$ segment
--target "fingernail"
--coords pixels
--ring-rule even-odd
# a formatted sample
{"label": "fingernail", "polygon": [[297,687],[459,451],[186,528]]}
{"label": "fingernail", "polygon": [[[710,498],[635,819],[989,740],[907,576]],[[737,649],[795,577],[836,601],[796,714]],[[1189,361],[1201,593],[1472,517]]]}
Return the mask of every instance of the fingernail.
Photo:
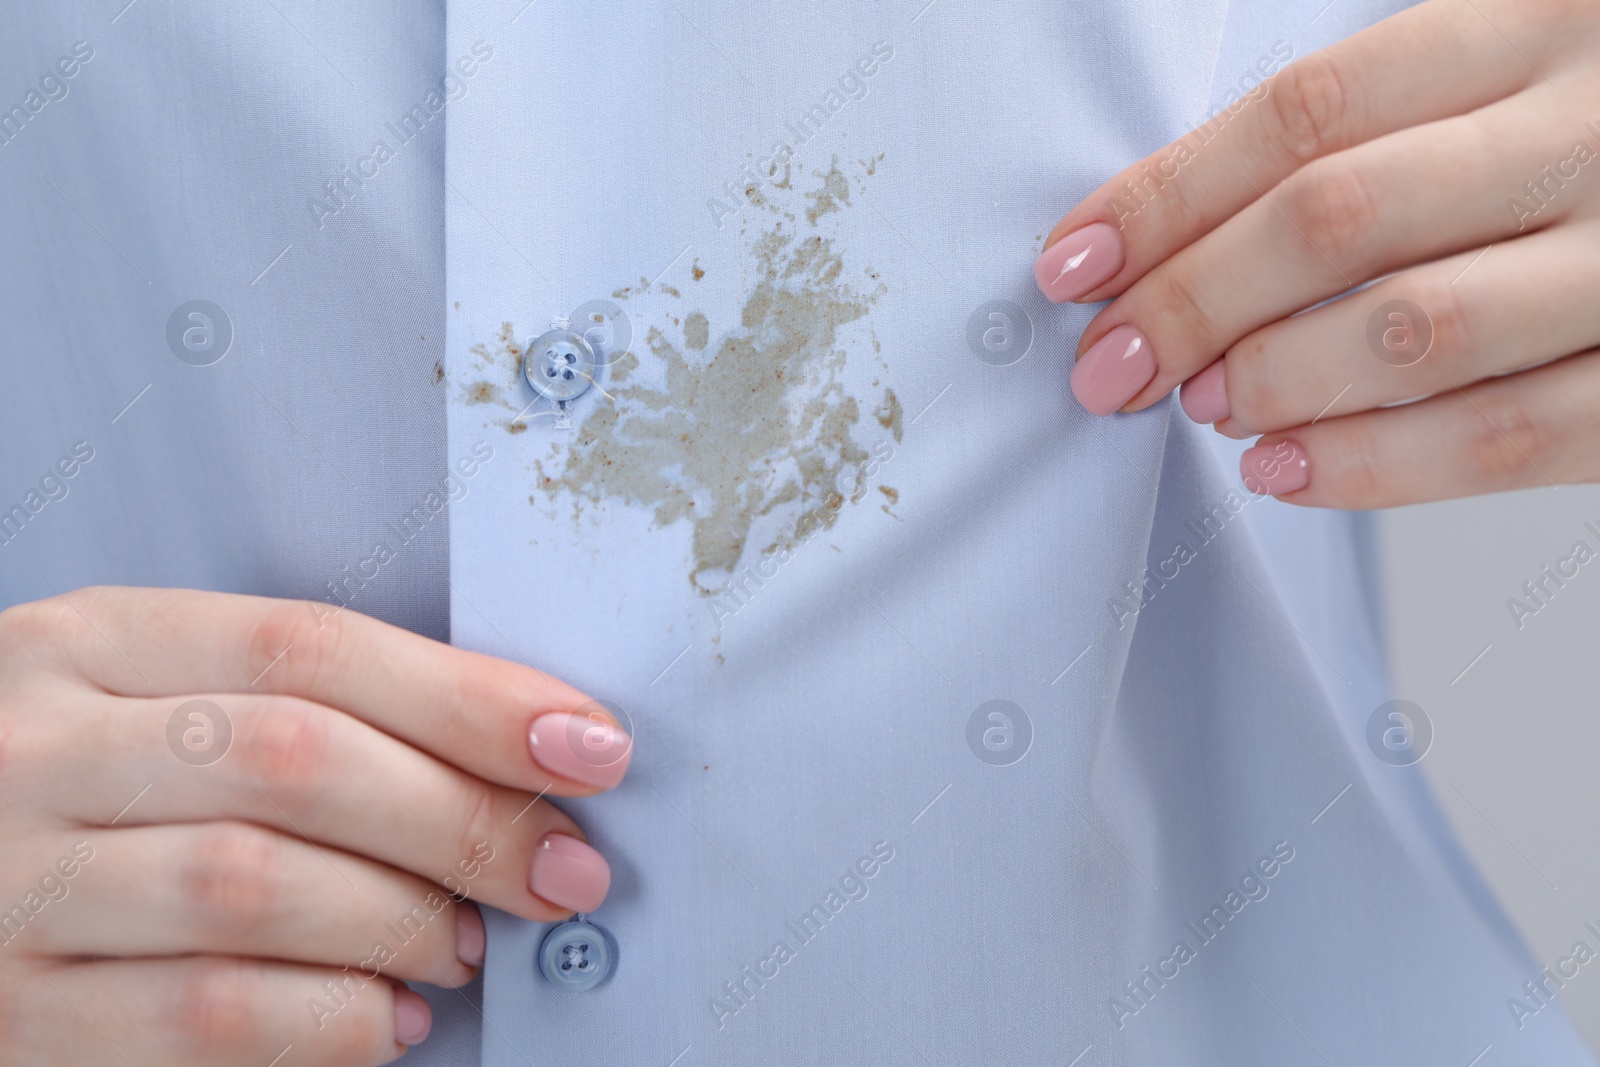
{"label": "fingernail", "polygon": [[1053,302],[1060,303],[1077,299],[1116,275],[1124,266],[1124,252],[1121,234],[1115,227],[1104,223],[1094,223],[1068,234],[1044,251],[1034,264],[1036,281],[1043,294]]}
{"label": "fingernail", "polygon": [[1224,361],[1219,359],[1183,384],[1180,391],[1180,402],[1184,411],[1194,422],[1202,424],[1213,424],[1229,417],[1230,409],[1226,391],[1225,368]]}
{"label": "fingernail", "polygon": [[1125,406],[1156,374],[1156,361],[1148,343],[1138,330],[1127,325],[1117,327],[1089,349],[1077,362],[1071,373],[1071,388],[1081,404],[1095,415],[1108,415]]}
{"label": "fingernail", "polygon": [[631,737],[601,717],[559,712],[541,715],[532,722],[529,734],[530,751],[535,762],[553,774],[605,790],[616,786],[625,775],[631,756]]}
{"label": "fingernail", "polygon": [[463,902],[456,907],[457,929],[457,952],[458,960],[468,967],[478,968],[482,966],[485,958],[486,938],[484,923],[481,914],[475,905]]}
{"label": "fingernail", "polygon": [[530,888],[537,895],[554,904],[580,912],[592,910],[602,902],[608,890],[611,876],[609,866],[600,853],[585,843],[569,835],[553,832],[545,836],[536,847],[530,874]]}
{"label": "fingernail", "polygon": [[1245,451],[1241,457],[1240,469],[1245,488],[1254,494],[1279,496],[1301,490],[1309,484],[1309,466],[1304,450],[1293,440],[1283,440],[1271,445],[1259,444]]}
{"label": "fingernail", "polygon": [[425,1040],[431,1030],[432,1020],[431,1008],[422,996],[408,989],[398,989],[394,994],[395,1026],[395,1039],[408,1046],[419,1044]]}

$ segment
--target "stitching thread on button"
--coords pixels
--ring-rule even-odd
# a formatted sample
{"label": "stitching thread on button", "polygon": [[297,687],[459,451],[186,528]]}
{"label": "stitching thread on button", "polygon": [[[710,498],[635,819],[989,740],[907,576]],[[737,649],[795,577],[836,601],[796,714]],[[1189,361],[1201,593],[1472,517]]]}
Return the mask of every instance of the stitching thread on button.
{"label": "stitching thread on button", "polygon": [[615,965],[616,951],[610,935],[581,915],[551,927],[541,944],[537,956],[537,966],[546,979],[557,988],[570,992],[585,992],[598,986],[607,979]]}

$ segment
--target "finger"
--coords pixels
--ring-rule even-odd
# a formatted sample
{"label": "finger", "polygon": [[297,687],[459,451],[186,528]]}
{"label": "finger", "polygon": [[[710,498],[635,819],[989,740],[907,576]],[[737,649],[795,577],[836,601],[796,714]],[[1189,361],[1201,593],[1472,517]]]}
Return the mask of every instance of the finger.
{"label": "finger", "polygon": [[[1122,326],[1144,338],[1150,380],[1119,383],[1116,391],[1079,393],[1089,411],[1139,410],[1161,399],[1249,333],[1384,274],[1512,237],[1528,222],[1507,209],[1505,193],[1550,160],[1571,150],[1568,128],[1582,129],[1583,116],[1543,85],[1478,112],[1412,129],[1320,160],[1294,174],[1279,187],[1151,271],[1093,320],[1082,336],[1074,383],[1106,381],[1091,364],[1114,355],[1100,340]],[[1543,226],[1586,202],[1580,190],[1574,190],[1534,221]]]}
{"label": "finger", "polygon": [[[1592,296],[1600,286],[1600,259],[1593,251],[1600,238],[1600,221],[1562,227],[1435,263],[1388,279],[1366,291],[1308,313],[1275,323],[1235,344],[1223,362],[1217,392],[1199,414],[1229,436],[1244,437],[1441,392],[1600,345],[1600,305]],[[1185,386],[1185,410],[1195,407]]]}
{"label": "finger", "polygon": [[385,979],[369,981],[344,970],[217,957],[191,957],[166,959],[95,961],[48,968],[5,992],[13,1007],[5,1043],[34,1052],[33,1063],[84,1067],[125,1067],[129,1064],[161,1064],[165,1067],[258,1067],[277,1062],[333,1067],[390,1063],[427,1036],[432,1014],[424,999],[409,990],[397,990]]}
{"label": "finger", "polygon": [[[1528,14],[1503,1],[1475,0],[1474,4],[1437,2],[1418,5],[1283,69],[1248,96],[1185,137],[1120,173],[1067,215],[1052,231],[1035,273],[1043,290],[1053,300],[1097,301],[1118,295],[1156,266],[1256,200],[1306,163],[1395,131],[1473,110],[1542,80],[1530,62],[1488,21],[1528,22]],[[1061,270],[1086,247],[1092,249],[1076,270]]]}
{"label": "finger", "polygon": [[534,669],[435,642],[352,611],[336,611],[324,604],[179,590],[100,588],[83,590],[29,607],[14,622],[58,635],[58,665],[113,693],[144,697],[216,692],[289,694],[338,708],[479,776],[533,792],[549,789],[559,795],[588,795],[618,784],[631,757],[631,743],[608,711],[581,692]]}
{"label": "finger", "polygon": [[54,842],[51,855],[83,857],[75,877],[52,879],[50,901],[30,922],[19,949],[33,956],[148,957],[200,954],[225,955],[354,968],[370,978],[380,973],[452,988],[467,983],[482,963],[482,922],[474,904],[460,904],[437,885],[370,860],[243,823],[217,822],[90,831],[76,841],[67,835]]}
{"label": "finger", "polygon": [[1355,414],[1268,436],[1242,456],[1241,471],[1251,491],[1266,491],[1294,504],[1355,509],[1379,508],[1538,486],[1600,480],[1600,352],[1592,352],[1405,406]]}
{"label": "finger", "polygon": [[[532,794],[485,782],[337,711],[294,697],[215,694],[193,700],[137,700],[100,696],[84,709],[82,733],[21,742],[56,747],[35,762],[45,768],[72,762],[83,770],[71,787],[46,775],[27,785],[49,799],[49,814],[71,822],[130,826],[226,819],[249,820],[325,846],[368,857],[525,918],[545,922],[597,906],[609,885],[609,868],[570,817]],[[171,725],[176,717],[185,732],[208,730],[210,748],[192,752]]]}

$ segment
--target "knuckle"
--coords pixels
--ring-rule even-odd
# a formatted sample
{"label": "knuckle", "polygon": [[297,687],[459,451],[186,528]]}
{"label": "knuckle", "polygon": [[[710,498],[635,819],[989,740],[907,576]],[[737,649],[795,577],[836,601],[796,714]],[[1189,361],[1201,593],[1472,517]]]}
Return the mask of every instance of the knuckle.
{"label": "knuckle", "polygon": [[316,803],[340,769],[334,766],[334,717],[315,704],[278,698],[261,701],[242,716],[245,727],[238,750],[241,773],[248,781],[270,791],[273,802],[301,811]]}
{"label": "knuckle", "polygon": [[17,648],[29,646],[71,647],[89,627],[64,595],[16,605],[0,613],[0,648]]}
{"label": "knuckle", "polygon": [[[1183,338],[1186,348],[1212,350],[1225,341],[1216,316],[1201,303],[1197,287],[1181,259],[1157,270],[1153,278],[1153,290],[1150,294],[1149,307],[1160,309],[1159,318],[1166,322],[1170,335]],[[1158,343],[1156,350],[1159,355],[1162,350]]]}
{"label": "knuckle", "polygon": [[1554,433],[1546,420],[1526,402],[1517,389],[1491,387],[1480,391],[1470,399],[1482,418],[1470,418],[1466,451],[1470,469],[1492,487],[1526,482],[1530,470],[1545,467],[1554,451]]}
{"label": "knuckle", "polygon": [[1290,65],[1269,81],[1269,135],[1294,164],[1302,165],[1341,147],[1348,127],[1348,96],[1336,66],[1327,58],[1313,54]]}
{"label": "knuckle", "polygon": [[1441,279],[1425,285],[1417,285],[1404,297],[1422,309],[1432,336],[1431,346],[1424,358],[1436,370],[1447,361],[1454,362],[1468,357],[1472,351],[1472,341],[1476,327],[1467,304],[1461,298],[1459,291]]}
{"label": "knuckle", "polygon": [[181,859],[177,873],[179,899],[186,914],[200,929],[234,938],[241,932],[274,920],[291,892],[278,872],[284,868],[279,849],[269,833],[242,825],[223,823],[201,828]]}
{"label": "knuckle", "polygon": [[263,997],[259,995],[256,982],[242,965],[224,960],[197,959],[167,986],[167,995],[159,1023],[161,1032],[171,1035],[185,1051],[226,1055],[249,1047],[262,1028]]}
{"label": "knuckle", "polygon": [[1389,487],[1394,481],[1392,460],[1384,454],[1379,439],[1366,420],[1361,420],[1359,431],[1349,435],[1343,444],[1338,491],[1334,494],[1335,506],[1351,509],[1373,507],[1390,497]]}
{"label": "knuckle", "polygon": [[247,668],[251,673],[248,683],[260,691],[305,693],[315,691],[321,678],[335,665],[346,635],[346,624],[338,614],[308,601],[282,601],[269,607],[252,626],[246,657]]}
{"label": "knuckle", "polygon": [[1159,158],[1152,161],[1145,161],[1124,172],[1125,177],[1111,194],[1110,201],[1120,229],[1132,232],[1134,242],[1148,239],[1164,242],[1170,239],[1173,232],[1189,232],[1208,223],[1214,211],[1201,192],[1189,181],[1180,164],[1171,163],[1170,158]]}
{"label": "knuckle", "polygon": [[1380,227],[1379,209],[1370,178],[1360,168],[1334,159],[1324,159],[1309,165],[1286,180],[1282,208],[1292,224],[1315,250],[1346,269],[1361,269],[1373,246],[1371,239]]}
{"label": "knuckle", "polygon": [[1226,366],[1226,387],[1231,417],[1245,427],[1264,427],[1274,422],[1278,405],[1278,396],[1270,375],[1271,362],[1267,356],[1267,345],[1262,337],[1254,335],[1235,343],[1225,354]]}

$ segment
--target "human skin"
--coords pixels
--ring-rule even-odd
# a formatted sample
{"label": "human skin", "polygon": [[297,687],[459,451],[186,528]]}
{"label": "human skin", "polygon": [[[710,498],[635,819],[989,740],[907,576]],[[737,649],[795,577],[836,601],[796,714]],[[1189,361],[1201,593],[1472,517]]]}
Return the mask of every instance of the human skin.
{"label": "human skin", "polygon": [[[0,1062],[10,1065],[269,1064],[292,1044],[295,1064],[386,1064],[428,1034],[429,1008],[404,980],[460,987],[482,967],[485,937],[477,900],[529,920],[552,921],[600,903],[610,871],[573,822],[543,797],[591,796],[618,783],[631,755],[631,743],[614,719],[582,693],[529,667],[459,650],[331,605],[180,590],[90,588],[0,612]],[[191,715],[193,699],[220,707],[233,733],[225,747],[215,714]]]}
{"label": "human skin", "polygon": [[1041,288],[1055,302],[1110,302],[1083,333],[1072,373],[1074,392],[1093,414],[1147,409],[1179,386],[1184,411],[1233,438],[1261,437],[1240,464],[1247,487],[1295,504],[1365,509],[1600,478],[1600,96],[1600,4],[1592,0],[1430,0],[1283,69],[1205,132],[1163,149],[1118,175],[1075,207],[1052,231],[1035,272]]}

